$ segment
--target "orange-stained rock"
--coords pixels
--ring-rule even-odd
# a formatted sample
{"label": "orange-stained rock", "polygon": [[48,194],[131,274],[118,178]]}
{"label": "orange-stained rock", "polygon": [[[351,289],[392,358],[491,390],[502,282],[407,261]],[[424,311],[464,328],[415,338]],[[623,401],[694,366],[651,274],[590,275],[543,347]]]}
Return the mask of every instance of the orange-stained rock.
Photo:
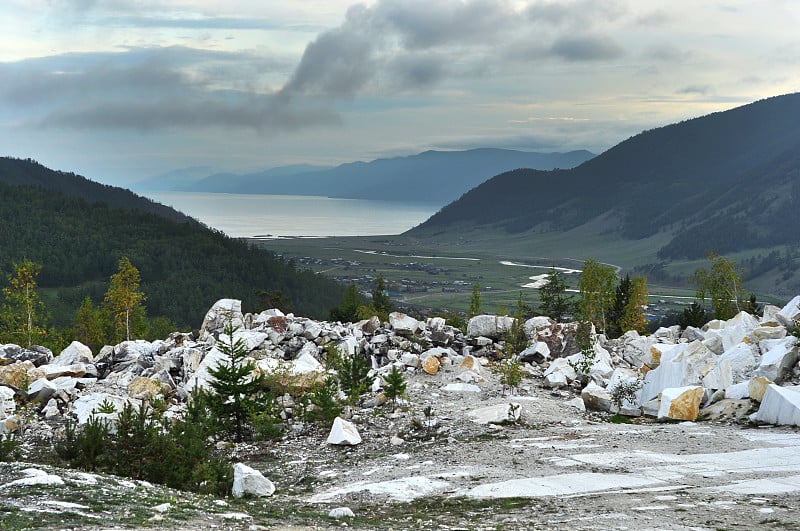
{"label": "orange-stained rock", "polygon": [[750,398],[756,402],[760,402],[762,401],[767,388],[773,382],[762,376],[758,376],[751,379],[748,385],[748,393]]}
{"label": "orange-stained rock", "polygon": [[148,399],[158,395],[166,394],[170,390],[168,386],[156,380],[150,378],[139,376],[135,376],[128,385],[128,392],[131,397],[143,399]]}
{"label": "orange-stained rock", "polygon": [[663,390],[658,415],[659,420],[667,419],[684,420],[692,421],[696,420],[699,414],[700,404],[704,391],[702,386],[696,385],[677,388],[668,388]]}
{"label": "orange-stained rock", "polygon": [[466,355],[459,365],[459,368],[473,371],[477,373],[479,371],[480,363],[478,359],[471,355]]}
{"label": "orange-stained rock", "polygon": [[431,355],[426,358],[423,363],[422,367],[424,372],[428,374],[432,375],[436,374],[439,370],[441,364],[439,360],[436,356]]}
{"label": "orange-stained rock", "polygon": [[0,383],[4,383],[20,389],[26,389],[28,384],[44,376],[46,372],[41,368],[37,368],[31,361],[27,361],[18,362],[8,365],[0,366]]}

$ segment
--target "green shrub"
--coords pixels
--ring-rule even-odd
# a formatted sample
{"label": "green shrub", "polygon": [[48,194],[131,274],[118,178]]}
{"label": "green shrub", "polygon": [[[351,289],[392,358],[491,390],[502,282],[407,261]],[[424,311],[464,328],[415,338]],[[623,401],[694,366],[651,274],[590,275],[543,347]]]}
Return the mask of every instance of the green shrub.
{"label": "green shrub", "polygon": [[492,372],[497,375],[502,386],[502,394],[505,394],[507,387],[512,393],[514,389],[518,388],[521,383],[523,375],[520,363],[511,359],[505,359],[493,364],[491,368]]}
{"label": "green shrub", "polygon": [[19,442],[14,434],[8,433],[3,436],[0,436],[0,461],[10,461],[17,451],[19,446]]}

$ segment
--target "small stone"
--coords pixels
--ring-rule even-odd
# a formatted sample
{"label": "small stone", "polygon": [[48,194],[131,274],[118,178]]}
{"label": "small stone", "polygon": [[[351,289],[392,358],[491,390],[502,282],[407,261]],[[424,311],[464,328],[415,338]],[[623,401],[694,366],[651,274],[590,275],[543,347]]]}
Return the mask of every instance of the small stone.
{"label": "small stone", "polygon": [[329,510],[331,511],[328,514],[329,517],[336,519],[349,518],[353,518],[355,515],[351,509],[347,507],[340,507]]}
{"label": "small stone", "polygon": [[390,439],[390,444],[394,446],[400,446],[404,444],[405,440],[397,436],[392,436]]}
{"label": "small stone", "polygon": [[426,357],[422,365],[423,371],[428,374],[432,375],[436,374],[439,370],[441,364],[437,356],[431,355]]}
{"label": "small stone", "polygon": [[333,445],[355,445],[360,444],[362,440],[355,426],[351,423],[339,417],[335,417],[330,433],[327,439],[327,443]]}
{"label": "small stone", "polygon": [[272,495],[275,491],[275,487],[273,483],[262,475],[260,472],[247,466],[242,463],[237,463],[233,466],[234,474],[232,493],[234,497],[240,498],[246,495],[258,497],[267,497]]}

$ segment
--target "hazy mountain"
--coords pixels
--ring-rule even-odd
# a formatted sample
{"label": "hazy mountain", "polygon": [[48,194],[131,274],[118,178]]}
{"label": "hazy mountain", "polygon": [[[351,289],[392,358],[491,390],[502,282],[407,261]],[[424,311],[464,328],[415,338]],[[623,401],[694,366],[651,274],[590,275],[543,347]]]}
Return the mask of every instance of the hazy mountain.
{"label": "hazy mountain", "polygon": [[407,201],[447,202],[499,172],[517,168],[534,168],[539,169],[570,168],[591,158],[593,154],[587,151],[574,151],[567,153],[540,153],[486,148],[463,151],[430,151],[410,156],[379,159],[369,162],[355,162],[324,169],[293,166],[276,168],[263,172],[240,175],[232,174],[216,174],[192,184],[184,183],[174,188],[186,191],[299,195],[316,195],[343,198]]}
{"label": "hazy mountain", "polygon": [[720,254],[751,248],[800,244],[800,93],[774,97],[730,110],[643,132],[571,170],[542,171],[520,170],[502,173],[464,194],[408,234],[412,235],[459,234],[477,228],[490,228],[509,233],[560,231],[595,225],[596,232],[615,232],[621,239],[636,240],[664,231],[669,237],[658,253],[663,259],[697,258],[712,250]]}
{"label": "hazy mountain", "polygon": [[219,298],[241,298],[247,311],[260,310],[257,290],[280,291],[298,313],[323,318],[341,299],[343,288],[331,280],[308,271],[301,271],[270,253],[211,229],[172,209],[136,195],[127,190],[95,183],[80,176],[51,170],[31,160],[0,159],[0,275],[11,273],[12,263],[28,258],[42,265],[39,284],[49,292],[46,298],[53,322],[63,327],[68,324],[84,297],[89,296],[99,305],[121,255],[126,255],[140,271],[149,316],[168,316],[183,328],[199,325],[207,309]]}

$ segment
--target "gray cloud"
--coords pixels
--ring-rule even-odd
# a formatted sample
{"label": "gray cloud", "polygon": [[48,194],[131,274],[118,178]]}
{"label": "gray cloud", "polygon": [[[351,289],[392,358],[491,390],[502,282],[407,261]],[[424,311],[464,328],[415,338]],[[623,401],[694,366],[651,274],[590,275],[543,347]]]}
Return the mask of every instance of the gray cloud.
{"label": "gray cloud", "polygon": [[692,95],[694,94],[699,95],[706,95],[712,92],[712,87],[708,85],[690,85],[681,89],[676,92],[677,94]]}
{"label": "gray cloud", "polygon": [[605,36],[581,36],[577,37],[566,37],[556,40],[551,49],[551,53],[568,61],[592,61],[616,59],[624,55],[624,50],[611,37]]}
{"label": "gray cloud", "polygon": [[665,43],[661,43],[650,46],[643,52],[643,56],[648,59],[652,59],[664,62],[681,62],[685,61],[691,57],[691,53],[685,50],[683,50],[671,44]]}
{"label": "gray cloud", "polygon": [[0,106],[17,112],[26,107],[33,110],[35,116],[28,115],[25,124],[32,126],[134,130],[143,131],[161,128],[182,128],[201,127],[248,128],[263,132],[274,130],[294,130],[306,127],[340,123],[339,117],[323,104],[306,99],[294,105],[262,90],[253,89],[251,79],[272,69],[286,69],[289,64],[277,59],[242,53],[216,52],[179,47],[166,48],[135,48],[116,53],[78,53],[10,63],[0,63],[0,75],[6,82],[0,86]]}
{"label": "gray cloud", "polygon": [[532,20],[545,22],[552,25],[575,27],[584,29],[592,26],[600,21],[610,21],[619,19],[628,12],[627,6],[619,0],[609,0],[601,2],[594,0],[578,0],[568,1],[561,0],[557,1],[536,1],[529,5],[526,10],[528,17]]}
{"label": "gray cloud", "polygon": [[289,81],[284,88],[284,94],[290,95],[297,93],[327,95],[337,97],[351,97],[370,80],[376,67],[373,63],[374,45],[366,36],[343,28],[339,28],[322,34],[314,41],[307,46],[300,62]]}
{"label": "gray cloud", "polygon": [[251,128],[260,132],[275,130],[296,130],[312,126],[340,124],[339,116],[327,109],[296,109],[277,104],[272,99],[260,100],[254,99],[248,102],[225,103],[215,100],[202,101],[166,100],[154,102],[112,102],[99,105],[89,105],[74,109],[59,110],[42,119],[36,126],[82,129],[129,129],[144,132],[159,129],[173,129],[198,127]]}

